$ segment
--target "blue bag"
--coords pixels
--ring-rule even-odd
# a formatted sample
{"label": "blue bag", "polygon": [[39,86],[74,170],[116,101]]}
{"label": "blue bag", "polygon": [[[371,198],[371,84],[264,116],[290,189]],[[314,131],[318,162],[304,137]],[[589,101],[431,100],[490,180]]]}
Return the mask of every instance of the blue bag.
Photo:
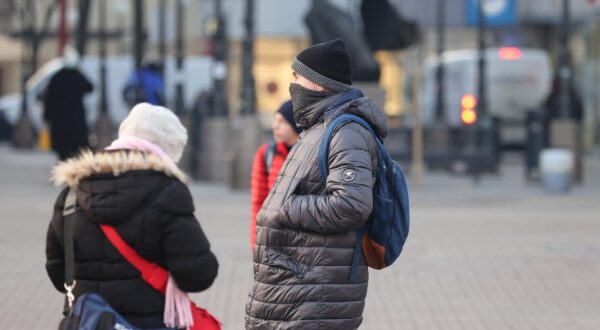
{"label": "blue bag", "polygon": [[[99,295],[95,293],[88,293],[80,296],[75,302],[69,315],[64,322],[62,329],[67,330],[139,330],[139,328],[134,326],[122,317]],[[169,328],[160,328],[166,330]]]}
{"label": "blue bag", "polygon": [[362,253],[368,266],[375,269],[381,269],[390,265],[397,259],[401,252],[409,232],[409,203],[408,190],[403,173],[400,168],[383,145],[382,139],[375,133],[369,123],[359,116],[348,114],[342,114],[331,121],[327,126],[326,131],[320,145],[318,157],[318,164],[321,177],[326,180],[329,170],[329,145],[333,136],[341,126],[349,122],[356,122],[371,132],[374,136],[377,147],[377,175],[375,184],[373,188],[373,209],[369,218],[363,227],[355,233],[357,237],[350,276],[350,281],[355,281],[359,259]]}

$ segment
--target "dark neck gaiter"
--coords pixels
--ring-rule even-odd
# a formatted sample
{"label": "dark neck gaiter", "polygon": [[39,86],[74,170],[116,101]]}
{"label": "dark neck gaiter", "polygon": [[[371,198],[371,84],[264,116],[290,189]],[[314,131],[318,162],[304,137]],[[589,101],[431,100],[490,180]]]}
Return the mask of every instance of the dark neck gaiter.
{"label": "dark neck gaiter", "polygon": [[325,110],[320,105],[320,104],[338,93],[317,92],[304,87],[298,84],[292,83],[290,86],[290,97],[291,95],[294,109],[294,119],[298,127],[302,129],[307,129],[314,124],[314,122]]}
{"label": "dark neck gaiter", "polygon": [[290,94],[292,100],[294,112],[298,110],[320,101],[332,95],[332,93],[328,92],[323,92],[311,90],[306,88],[301,85],[295,83],[291,83],[289,88]]}

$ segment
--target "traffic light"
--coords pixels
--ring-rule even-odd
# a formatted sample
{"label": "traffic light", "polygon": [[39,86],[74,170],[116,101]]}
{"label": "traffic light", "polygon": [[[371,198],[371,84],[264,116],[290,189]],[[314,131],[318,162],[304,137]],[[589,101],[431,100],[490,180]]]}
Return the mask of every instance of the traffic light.
{"label": "traffic light", "polygon": [[470,125],[474,124],[477,120],[476,105],[477,107],[477,99],[474,95],[470,94],[465,94],[461,99],[461,113],[460,111],[461,122],[465,125]]}

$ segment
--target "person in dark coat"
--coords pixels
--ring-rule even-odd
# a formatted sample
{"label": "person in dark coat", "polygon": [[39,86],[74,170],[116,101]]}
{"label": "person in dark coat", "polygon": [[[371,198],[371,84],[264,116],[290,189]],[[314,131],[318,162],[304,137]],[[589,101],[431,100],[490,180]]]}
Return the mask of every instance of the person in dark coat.
{"label": "person in dark coat", "polygon": [[359,90],[351,86],[351,60],[343,41],[337,40],[315,45],[300,52],[292,64],[294,78],[290,88],[295,120],[298,126],[304,130],[288,156],[275,183],[257,216],[256,237],[254,252],[254,280],[246,306],[246,329],[357,329],[361,324],[368,284],[368,270],[364,260],[360,260],[355,281],[349,280],[357,230],[363,227],[373,209],[373,188],[377,166],[377,148],[373,135],[365,128],[352,121],[344,125],[333,135],[329,149],[329,176],[321,179],[318,167],[317,155],[327,124],[341,114],[350,113],[364,118],[383,139],[387,134],[386,118],[381,110]]}
{"label": "person in dark coat", "polygon": [[66,67],[61,69],[51,78],[45,92],[44,99],[44,119],[48,124],[50,128],[51,141],[53,150],[58,154],[60,160],[64,160],[72,156],[82,149],[88,146],[88,131],[85,108],[83,102],[84,95],[92,91],[93,87],[89,80],[75,67]]}
{"label": "person in dark coat", "polygon": [[46,252],[46,269],[52,283],[57,290],[64,293],[65,269],[63,228],[64,224],[63,211],[68,189],[75,189],[78,207],[84,212],[78,213],[74,228],[75,264],[75,298],[90,292],[98,293],[118,312],[135,326],[142,328],[164,328],[163,315],[166,297],[146,283],[137,269],[122,257],[100,230],[99,224],[107,224],[113,226],[127,244],[131,246],[141,257],[160,266],[168,271],[179,289],[185,292],[200,292],[210,287],[217,276],[218,263],[207,238],[194,214],[194,204],[189,190],[185,183],[187,178],[174,163],[180,159],[187,139],[186,130],[175,115],[168,109],[147,104],[140,104],[132,109],[129,115],[120,126],[119,137],[106,151],[96,153],[84,152],[79,156],[57,165],[52,173],[55,183],[69,185],[59,194],[54,207],[54,213],[47,231]]}
{"label": "person in dark coat", "polygon": [[[559,87],[560,85],[560,79],[558,76],[553,79],[551,92],[545,102],[546,114],[548,120],[550,121],[555,120],[561,117],[561,95]],[[580,123],[583,119],[584,113],[584,109],[581,98],[573,86],[571,84],[569,92],[570,110],[567,117],[575,120]]]}
{"label": "person in dark coat", "polygon": [[274,184],[284,162],[294,144],[297,142],[298,136],[301,131],[297,126],[294,119],[292,101],[285,101],[280,107],[274,116],[272,124],[273,140],[271,143],[265,143],[259,147],[254,157],[251,175],[251,208],[250,239],[251,247],[253,250],[256,234],[256,217],[264,201]]}

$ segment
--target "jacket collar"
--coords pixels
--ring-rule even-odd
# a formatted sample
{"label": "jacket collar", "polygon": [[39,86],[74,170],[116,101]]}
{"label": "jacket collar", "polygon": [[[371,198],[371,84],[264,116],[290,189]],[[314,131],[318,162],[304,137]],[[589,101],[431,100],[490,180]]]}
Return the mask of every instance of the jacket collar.
{"label": "jacket collar", "polygon": [[323,121],[328,112],[338,109],[351,102],[364,96],[361,90],[354,88],[346,92],[335,94],[320,101],[301,109],[296,110],[295,118],[296,118],[298,126],[304,129],[308,129]]}
{"label": "jacket collar", "polygon": [[340,95],[341,94],[334,94],[330,96],[317,102],[303,108],[295,110],[294,116],[298,127],[306,130],[311,128],[323,120],[324,113],[325,113]]}

